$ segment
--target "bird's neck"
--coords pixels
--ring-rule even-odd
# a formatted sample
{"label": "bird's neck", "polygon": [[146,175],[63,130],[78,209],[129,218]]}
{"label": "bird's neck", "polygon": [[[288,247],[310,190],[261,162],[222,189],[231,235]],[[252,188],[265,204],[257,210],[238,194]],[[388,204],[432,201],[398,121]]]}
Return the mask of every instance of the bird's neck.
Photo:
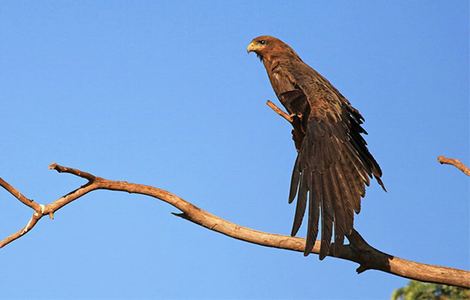
{"label": "bird's neck", "polygon": [[270,55],[268,56],[263,56],[262,60],[265,67],[268,72],[274,68],[278,65],[279,61],[280,60],[276,59],[277,58]]}
{"label": "bird's neck", "polygon": [[302,61],[295,52],[292,51],[288,56],[284,53],[272,53],[265,55],[262,56],[262,60],[266,70],[272,70],[284,62],[288,62],[293,60],[297,60]]}

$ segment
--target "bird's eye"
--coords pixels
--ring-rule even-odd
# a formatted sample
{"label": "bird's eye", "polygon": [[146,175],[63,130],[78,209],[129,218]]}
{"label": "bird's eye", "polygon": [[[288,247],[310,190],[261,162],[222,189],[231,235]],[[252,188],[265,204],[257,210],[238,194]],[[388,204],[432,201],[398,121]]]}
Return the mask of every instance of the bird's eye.
{"label": "bird's eye", "polygon": [[265,40],[261,40],[257,43],[264,45],[266,44],[266,41]]}

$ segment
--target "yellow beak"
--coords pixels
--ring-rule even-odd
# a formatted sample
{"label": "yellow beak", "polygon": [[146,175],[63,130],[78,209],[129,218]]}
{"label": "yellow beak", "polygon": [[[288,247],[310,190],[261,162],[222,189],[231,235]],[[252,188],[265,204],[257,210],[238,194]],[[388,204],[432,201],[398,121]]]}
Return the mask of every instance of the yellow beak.
{"label": "yellow beak", "polygon": [[258,49],[257,45],[253,42],[251,42],[247,47],[247,53],[253,52],[257,50]]}

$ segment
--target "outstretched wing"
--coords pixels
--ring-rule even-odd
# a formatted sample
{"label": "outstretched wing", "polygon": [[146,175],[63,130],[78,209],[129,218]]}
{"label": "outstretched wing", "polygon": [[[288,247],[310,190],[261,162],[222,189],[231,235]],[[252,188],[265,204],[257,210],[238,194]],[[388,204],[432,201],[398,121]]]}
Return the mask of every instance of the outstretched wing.
{"label": "outstretched wing", "polygon": [[312,76],[297,78],[296,87],[304,93],[310,107],[308,116],[304,116],[303,128],[305,132],[293,170],[289,199],[290,204],[297,196],[296,212],[292,230],[293,237],[298,232],[305,214],[308,200],[308,219],[305,255],[311,252],[319,230],[319,221],[321,215],[321,242],[320,259],[324,258],[329,252],[333,231],[335,245],[343,245],[344,237],[350,234],[353,227],[354,212],[359,213],[361,197],[365,196],[365,186],[370,184],[370,178],[375,177],[381,186],[385,188],[380,178],[382,174],[379,166],[367,148],[366,143],[361,134],[367,134],[361,126],[364,118],[350,104],[330,83],[310,67],[309,72]]}

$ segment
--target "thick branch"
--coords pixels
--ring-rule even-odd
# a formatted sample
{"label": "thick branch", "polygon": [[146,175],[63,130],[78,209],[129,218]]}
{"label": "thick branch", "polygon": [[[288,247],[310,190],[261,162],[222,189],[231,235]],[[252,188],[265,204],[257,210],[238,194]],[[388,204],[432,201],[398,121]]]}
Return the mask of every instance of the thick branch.
{"label": "thick branch", "polygon": [[439,156],[438,159],[438,160],[441,164],[445,164],[452,165],[459,169],[461,171],[468,176],[470,176],[470,168],[469,168],[463,164],[460,160],[451,158],[448,158],[443,156]]}
{"label": "thick branch", "polygon": [[[305,239],[262,232],[238,225],[220,218],[195,206],[172,193],[161,189],[146,185],[104,179],[76,169],[64,167],[53,163],[50,168],[62,173],[68,173],[88,179],[88,183],[47,205],[39,205],[40,211],[36,211],[26,226],[16,233],[0,241],[0,248],[19,238],[32,229],[43,216],[52,214],[64,206],[94,190],[100,189],[140,194],[156,198],[165,202],[179,209],[182,213],[177,215],[196,224],[236,239],[264,246],[295,251],[303,252],[305,245]],[[371,269],[380,270],[392,274],[416,280],[466,287],[470,287],[470,272],[462,270],[419,263],[399,258],[382,252],[370,246],[355,230],[350,237],[351,245],[340,246],[336,253],[329,253],[329,256],[335,257],[359,263],[358,273]],[[316,241],[312,253],[319,254],[320,242]],[[2,186],[9,191],[10,186],[3,181]],[[16,197],[19,193],[12,193]]]}

